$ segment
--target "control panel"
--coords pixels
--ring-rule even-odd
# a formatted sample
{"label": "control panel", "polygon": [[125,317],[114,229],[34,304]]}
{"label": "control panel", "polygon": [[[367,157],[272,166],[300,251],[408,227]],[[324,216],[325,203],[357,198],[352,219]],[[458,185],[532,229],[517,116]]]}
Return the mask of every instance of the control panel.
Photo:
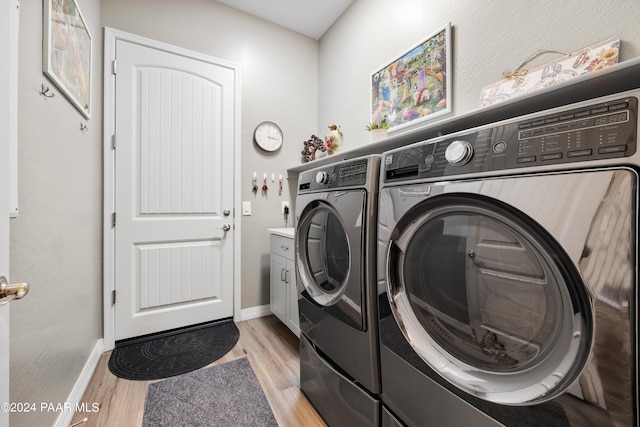
{"label": "control panel", "polygon": [[335,189],[349,187],[361,187],[367,185],[368,173],[371,167],[371,163],[369,158],[362,158],[330,165],[301,173],[299,177],[299,192],[306,192]]}
{"label": "control panel", "polygon": [[516,119],[456,134],[450,138],[445,137],[421,142],[387,153],[383,159],[383,178],[385,182],[446,176],[538,166],[631,156],[637,150],[637,122],[638,100],[633,96],[550,114],[542,114],[526,119]]}

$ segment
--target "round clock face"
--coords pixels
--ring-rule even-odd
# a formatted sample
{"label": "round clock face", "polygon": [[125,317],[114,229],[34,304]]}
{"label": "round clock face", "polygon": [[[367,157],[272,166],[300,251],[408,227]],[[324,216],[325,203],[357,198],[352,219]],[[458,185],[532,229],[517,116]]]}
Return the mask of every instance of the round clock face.
{"label": "round clock face", "polygon": [[259,124],[254,131],[254,141],[258,147],[266,151],[272,152],[277,150],[281,147],[283,140],[283,134],[280,128],[275,123],[266,121]]}

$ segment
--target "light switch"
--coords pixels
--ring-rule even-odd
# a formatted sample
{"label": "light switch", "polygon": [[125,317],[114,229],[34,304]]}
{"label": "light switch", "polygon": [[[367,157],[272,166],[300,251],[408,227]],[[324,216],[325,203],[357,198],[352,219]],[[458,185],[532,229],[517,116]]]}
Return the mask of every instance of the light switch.
{"label": "light switch", "polygon": [[249,201],[243,201],[242,204],[242,215],[245,216],[250,216],[251,214],[251,202]]}

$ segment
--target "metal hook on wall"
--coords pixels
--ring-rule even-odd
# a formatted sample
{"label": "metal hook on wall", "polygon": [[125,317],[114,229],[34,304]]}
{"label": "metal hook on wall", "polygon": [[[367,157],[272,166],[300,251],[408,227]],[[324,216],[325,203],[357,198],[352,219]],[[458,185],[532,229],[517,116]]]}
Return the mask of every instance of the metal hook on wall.
{"label": "metal hook on wall", "polygon": [[39,93],[46,98],[51,98],[55,96],[55,93],[51,92],[49,92],[50,90],[51,89],[47,86],[46,88],[44,84],[41,84],[41,90]]}
{"label": "metal hook on wall", "polygon": [[80,123],[80,128],[81,132],[84,132],[88,130],[88,128],[85,123]]}
{"label": "metal hook on wall", "polygon": [[258,189],[257,180],[257,176],[256,172],[253,173],[252,184],[252,191],[255,193],[257,193]]}

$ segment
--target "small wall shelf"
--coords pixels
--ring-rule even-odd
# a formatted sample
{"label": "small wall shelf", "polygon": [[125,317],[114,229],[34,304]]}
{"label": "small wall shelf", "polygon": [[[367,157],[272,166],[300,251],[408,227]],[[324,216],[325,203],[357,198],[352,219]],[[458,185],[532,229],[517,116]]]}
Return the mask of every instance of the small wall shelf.
{"label": "small wall shelf", "polygon": [[377,154],[413,143],[499,121],[536,112],[542,110],[634,89],[640,87],[640,56],[593,73],[589,73],[562,83],[517,97],[504,102],[446,118],[395,134],[391,134],[385,139],[348,150],[338,152],[320,159],[289,168],[290,177],[304,171],[339,161],[371,154]]}

